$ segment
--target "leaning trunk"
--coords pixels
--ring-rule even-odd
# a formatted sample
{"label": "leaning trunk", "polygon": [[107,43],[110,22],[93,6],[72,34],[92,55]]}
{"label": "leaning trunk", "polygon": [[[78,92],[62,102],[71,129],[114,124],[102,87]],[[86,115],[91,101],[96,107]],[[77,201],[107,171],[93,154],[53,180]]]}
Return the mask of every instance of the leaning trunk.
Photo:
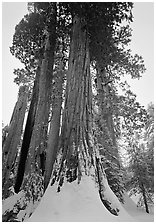
{"label": "leaning trunk", "polygon": [[9,128],[8,135],[4,144],[3,149],[3,189],[4,197],[8,190],[9,178],[10,175],[12,170],[14,169],[14,164],[18,150],[17,148],[20,142],[22,131],[25,114],[27,104],[28,92],[28,88],[25,86],[21,86],[19,92],[19,97],[14,109],[12,117],[10,123]]}

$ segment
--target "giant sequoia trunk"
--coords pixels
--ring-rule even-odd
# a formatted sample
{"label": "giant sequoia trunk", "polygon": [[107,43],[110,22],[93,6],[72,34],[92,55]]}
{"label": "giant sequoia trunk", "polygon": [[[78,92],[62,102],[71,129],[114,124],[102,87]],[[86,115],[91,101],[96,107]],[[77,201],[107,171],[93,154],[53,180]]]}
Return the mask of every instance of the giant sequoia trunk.
{"label": "giant sequoia trunk", "polygon": [[62,121],[62,125],[60,141],[60,149],[62,152],[62,157],[60,169],[58,176],[60,176],[62,171],[66,170],[66,176],[69,181],[71,181],[77,178],[77,174],[80,178],[81,174],[80,157],[87,157],[87,165],[93,154],[91,144],[90,146],[89,136],[91,124],[91,103],[92,97],[91,88],[90,67],[89,48],[87,34],[86,30],[82,28],[84,25],[80,18],[75,15],[73,22],[72,34],[71,39],[69,60],[67,78],[67,82],[65,98],[65,103]]}
{"label": "giant sequoia trunk", "polygon": [[24,132],[22,144],[20,154],[20,158],[18,168],[17,175],[14,188],[16,193],[18,193],[20,189],[23,180],[24,174],[26,161],[28,153],[30,141],[31,141],[31,138],[34,125],[36,113],[36,111],[38,100],[39,83],[40,71],[40,66],[39,66],[36,72],[36,75],[34,83],[33,90],[32,94],[31,101],[28,114],[26,123]]}
{"label": "giant sequoia trunk", "polygon": [[35,170],[35,168],[37,168],[38,170],[39,167],[35,167],[35,163],[37,166],[38,162],[39,156],[43,146],[41,145],[45,144],[45,139],[43,139],[45,129],[47,129],[48,125],[48,123],[45,123],[45,119],[48,117],[49,113],[49,111],[47,111],[46,105],[49,100],[48,98],[47,100],[47,95],[46,91],[48,91],[46,84],[47,80],[49,80],[49,77],[47,76],[52,76],[52,73],[48,72],[47,73],[48,67],[47,52],[49,49],[49,38],[47,38],[47,42],[46,44],[44,58],[42,61],[40,74],[39,85],[38,102],[36,112],[35,120],[33,129],[30,143],[29,148],[29,154],[27,160],[26,168],[25,172],[28,174],[30,170]]}
{"label": "giant sequoia trunk", "polygon": [[9,128],[8,134],[3,146],[3,190],[4,196],[3,194],[4,198],[7,191],[8,191],[9,181],[9,177],[11,173],[11,170],[15,168],[13,167],[18,151],[17,146],[19,145],[21,137],[23,125],[25,114],[27,103],[28,93],[28,89],[26,86],[22,86],[19,90],[19,95],[18,100],[15,106],[10,123]]}
{"label": "giant sequoia trunk", "polygon": [[[60,137],[59,132],[60,115],[61,105],[61,101],[59,101],[57,106],[53,112],[54,112],[52,119],[48,142],[45,178],[45,190],[48,184],[58,148],[60,157],[58,158],[60,166],[57,175],[60,186],[62,182],[62,177],[66,177],[67,181],[71,182],[77,179],[80,183],[83,173],[91,175],[94,170],[95,177],[98,173],[98,181],[100,188],[99,192],[102,200],[109,211],[117,215],[117,209],[113,207],[110,199],[106,197],[107,193],[105,188],[106,178],[102,169],[98,146],[94,132],[95,128],[92,111],[92,90],[90,70],[89,40],[84,19],[77,16],[75,16],[73,20],[73,24],[70,47],[70,51],[65,96],[64,109],[62,117]],[[39,164],[40,155],[43,148],[42,146],[44,142],[42,141],[43,137],[42,131],[45,126],[46,96],[46,88],[48,65],[48,60],[47,53],[50,49],[49,38],[48,36],[45,51],[44,58],[42,62],[39,83],[39,93],[34,126],[33,128],[27,161],[23,186],[28,192],[31,192],[31,196],[34,202],[42,193],[43,188],[40,188],[42,180]],[[50,169],[48,171],[48,165],[50,165]],[[59,137],[59,145],[58,142],[58,137]]]}
{"label": "giant sequoia trunk", "polygon": [[[25,178],[22,186],[25,188],[26,184],[29,189],[31,185],[28,183],[31,182],[30,177],[32,173],[38,173],[41,177],[44,172],[44,165],[45,155],[44,151],[46,147],[46,143],[48,126],[49,113],[50,109],[51,91],[51,85],[53,74],[54,55],[56,38],[55,30],[56,28],[56,9],[55,5],[53,10],[53,14],[50,21],[46,31],[46,36],[44,53],[39,73],[38,86],[38,90],[37,97],[38,99],[32,109],[36,113],[33,113],[32,120],[30,119],[31,127],[28,123],[27,129],[26,138],[29,137],[28,142],[26,140],[26,148],[24,151],[25,145],[23,148],[23,156],[21,156],[16,183],[15,190],[17,193],[20,189],[23,179],[25,173]],[[20,167],[22,167],[22,175],[20,172]],[[24,164],[21,163],[24,158]],[[30,118],[31,116],[31,110],[30,112]],[[30,133],[28,132],[30,127]]]}
{"label": "giant sequoia trunk", "polygon": [[[28,155],[27,157],[25,169],[24,178],[22,186],[26,191],[31,192],[30,195],[33,201],[42,196],[43,192],[43,178],[45,167],[45,151],[47,142],[47,137],[48,123],[50,108],[52,89],[53,68],[54,60],[54,56],[56,37],[55,31],[56,27],[56,8],[55,8],[51,17],[51,21],[47,29],[46,36],[44,53],[42,61],[41,66],[39,81],[38,103],[37,104],[35,119],[30,142],[29,147]],[[36,185],[41,187],[38,187],[40,194],[33,190]]]}
{"label": "giant sequoia trunk", "polygon": [[[89,48],[87,32],[85,29],[85,25],[84,20],[75,15],[73,25],[70,49],[69,62],[67,77],[67,85],[66,90],[64,112],[63,112],[61,133],[59,147],[62,157],[59,171],[57,175],[59,183],[58,191],[62,184],[65,177],[67,178],[67,181],[72,182],[77,178],[80,183],[82,175],[87,174],[91,175],[94,169],[94,174],[98,175],[99,191],[102,200],[106,208],[113,214],[117,215],[119,210],[113,204],[109,196],[113,194],[112,190],[108,193],[107,189],[109,188],[104,170],[102,172],[101,166],[101,162],[98,145],[95,139],[94,128],[95,127],[94,122],[92,111],[92,91],[90,69],[90,65]],[[107,192],[109,195],[107,198]],[[105,189],[105,184],[107,185]]]}
{"label": "giant sequoia trunk", "polygon": [[62,88],[63,82],[63,68],[64,67],[60,66],[60,70],[57,72],[57,76],[55,79],[55,85],[57,89],[57,92],[54,98],[54,100],[52,108],[52,116],[50,125],[50,129],[48,139],[46,153],[45,169],[44,178],[44,191],[45,191],[49,183],[53,168],[54,163],[56,158],[58,147],[59,138],[60,124],[61,114],[62,102],[63,86]]}

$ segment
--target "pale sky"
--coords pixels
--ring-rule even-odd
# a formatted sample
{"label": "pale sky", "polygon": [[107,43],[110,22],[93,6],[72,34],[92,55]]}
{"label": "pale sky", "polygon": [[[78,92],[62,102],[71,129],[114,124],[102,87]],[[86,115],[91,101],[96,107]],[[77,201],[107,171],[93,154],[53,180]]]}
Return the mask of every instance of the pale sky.
{"label": "pale sky", "polygon": [[14,57],[10,52],[9,48],[12,44],[13,35],[14,33],[15,27],[20,21],[27,12],[27,3],[21,2],[3,2],[2,5],[2,120],[5,124],[9,124],[14,107],[17,100],[18,88],[18,86],[13,82],[14,78],[14,76],[13,72],[14,68],[20,68],[22,65],[19,60]]}
{"label": "pale sky", "polygon": [[[154,102],[154,4],[149,2],[138,2],[134,4],[133,14],[134,16],[134,22],[130,25],[133,29],[132,36],[132,42],[130,47],[133,51],[133,53],[136,53],[142,56],[144,59],[147,70],[143,75],[143,77],[139,80],[132,80],[128,79],[129,84],[130,83],[132,91],[137,94],[137,99],[140,103],[146,107],[149,102]],[[8,48],[11,46],[15,27],[20,21],[27,12],[27,2],[3,2],[2,5],[2,119],[4,124],[8,124],[10,120],[12,113],[14,107],[17,99],[17,95],[18,89],[17,85],[13,82],[14,78],[13,72],[14,68],[18,68],[22,66],[19,60],[12,56]]]}
{"label": "pale sky", "polygon": [[137,94],[137,99],[140,103],[146,107],[147,105],[150,101],[154,102],[154,4],[149,2],[138,2],[134,4],[133,12],[134,18],[134,22],[130,25],[133,30],[132,35],[132,39],[130,49],[132,49],[134,54],[135,53],[136,53],[142,56],[144,60],[145,64],[147,70],[146,71],[138,81],[137,79],[133,80],[127,79],[130,84],[132,88],[133,92]]}

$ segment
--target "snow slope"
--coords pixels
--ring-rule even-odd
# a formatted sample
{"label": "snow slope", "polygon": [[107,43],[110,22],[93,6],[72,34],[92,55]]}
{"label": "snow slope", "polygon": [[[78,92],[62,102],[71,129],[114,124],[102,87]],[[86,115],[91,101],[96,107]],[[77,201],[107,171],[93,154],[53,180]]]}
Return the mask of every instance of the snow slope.
{"label": "snow slope", "polygon": [[80,221],[96,222],[100,221],[107,222],[136,221],[120,204],[120,208],[119,216],[115,216],[110,213],[104,206],[101,201],[98,194],[98,190],[94,182],[91,178],[92,177],[84,176],[79,184],[77,184],[77,180],[71,183],[64,183],[64,185],[59,193],[56,193],[56,186],[49,186],[46,192],[39,205],[33,214],[26,222],[55,222],[59,221],[62,222],[66,221],[67,222],[71,221],[75,222]]}

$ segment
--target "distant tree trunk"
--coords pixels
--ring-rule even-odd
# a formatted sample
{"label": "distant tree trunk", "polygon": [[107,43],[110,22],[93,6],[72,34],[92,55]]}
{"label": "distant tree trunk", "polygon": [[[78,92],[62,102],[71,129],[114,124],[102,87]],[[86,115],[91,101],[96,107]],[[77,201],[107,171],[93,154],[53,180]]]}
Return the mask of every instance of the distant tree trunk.
{"label": "distant tree trunk", "polygon": [[115,145],[116,151],[114,152],[118,159],[118,152],[116,143],[116,139],[114,130],[114,126],[112,114],[112,103],[110,99],[111,92],[110,81],[106,76],[106,71],[99,66],[98,65],[97,72],[97,79],[98,97],[100,110],[101,116],[106,122],[108,130],[109,130],[110,136],[112,140],[114,147]]}
{"label": "distant tree trunk", "polygon": [[[106,73],[105,69],[98,65],[97,72],[97,81],[98,95],[98,99],[100,115],[101,119],[100,118],[101,123],[101,127],[104,127],[104,130],[103,131],[104,133],[107,128],[111,141],[112,139],[112,145],[111,152],[115,159],[114,161],[120,168],[119,156],[115,133],[114,129],[113,114],[113,104],[111,94],[112,94],[111,91],[110,81],[107,76]],[[106,127],[105,128],[102,121],[105,121],[106,125]]]}
{"label": "distant tree trunk", "polygon": [[27,105],[28,92],[28,88],[26,86],[22,86],[21,88],[20,86],[18,100],[15,106],[12,116],[9,126],[8,134],[4,143],[3,148],[3,189],[4,197],[8,189],[8,185],[9,177],[11,173],[11,170],[14,168],[13,165],[15,161],[18,150],[17,147],[20,142],[22,131],[25,114],[26,109]]}
{"label": "distant tree trunk", "polygon": [[[108,149],[104,150],[100,150],[101,155],[103,155],[105,159],[104,165],[106,169],[106,174],[110,187],[120,200],[120,201],[124,201],[122,196],[123,192],[123,186],[121,176],[120,164],[118,148],[114,129],[113,112],[113,100],[111,82],[106,71],[106,69],[101,66],[97,63],[97,78],[96,80],[97,94],[98,112],[96,116],[97,118],[97,122],[99,129],[100,127],[101,134],[98,134],[97,138],[99,142],[103,147]],[[109,144],[107,143],[109,140]],[[108,163],[106,162],[109,161]]]}
{"label": "distant tree trunk", "polygon": [[57,73],[57,78],[54,80],[58,83],[55,83],[56,89],[57,87],[57,92],[53,103],[52,116],[50,127],[46,152],[45,172],[44,177],[44,191],[45,191],[49,183],[51,176],[53,168],[54,163],[56,158],[58,146],[59,139],[60,123],[61,116],[62,100],[63,86],[62,88],[63,82],[63,74],[61,70]]}
{"label": "distant tree trunk", "polygon": [[20,158],[18,168],[17,175],[14,188],[16,193],[18,193],[20,189],[23,179],[25,168],[26,161],[28,153],[30,141],[31,141],[31,138],[34,125],[36,113],[36,111],[38,100],[39,83],[40,71],[40,65],[37,69],[36,73],[36,77],[34,83],[33,91],[32,94],[31,101],[28,114],[26,123],[24,132],[22,144],[20,154]]}
{"label": "distant tree trunk", "polygon": [[145,206],[146,212],[149,213],[149,210],[147,200],[145,189],[144,185],[141,181],[140,186],[142,193]]}

